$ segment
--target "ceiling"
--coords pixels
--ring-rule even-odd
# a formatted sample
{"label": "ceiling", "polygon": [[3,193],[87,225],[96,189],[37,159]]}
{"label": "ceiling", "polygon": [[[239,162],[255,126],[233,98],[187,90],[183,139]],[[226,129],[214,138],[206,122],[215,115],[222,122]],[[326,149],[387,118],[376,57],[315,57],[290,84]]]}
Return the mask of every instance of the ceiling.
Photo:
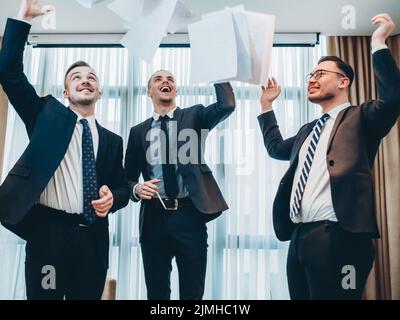
{"label": "ceiling", "polygon": [[[226,6],[233,6],[243,4],[247,10],[272,14],[276,15],[276,32],[282,33],[291,32],[319,32],[324,35],[370,35],[374,29],[370,24],[370,18],[378,13],[387,12],[391,15],[397,26],[394,34],[400,33],[400,0],[185,0],[187,7],[192,10],[194,14],[199,15],[224,8]],[[56,29],[51,31],[43,29],[39,19],[33,23],[32,33],[124,33],[128,30],[124,27],[124,21],[103,5],[98,5],[91,9],[86,9],[73,0],[42,0],[43,3],[56,5]],[[0,9],[0,34],[3,34],[6,18],[16,16],[21,0],[1,0]],[[343,14],[342,10],[345,5],[353,6],[356,19],[356,28],[347,30],[342,27]],[[179,32],[185,32],[184,28]]]}

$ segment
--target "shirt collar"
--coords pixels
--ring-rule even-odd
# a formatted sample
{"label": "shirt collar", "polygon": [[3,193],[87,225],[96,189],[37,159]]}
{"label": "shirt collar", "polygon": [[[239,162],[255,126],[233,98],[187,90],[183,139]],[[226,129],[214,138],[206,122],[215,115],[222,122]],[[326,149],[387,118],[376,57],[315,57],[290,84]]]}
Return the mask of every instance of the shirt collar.
{"label": "shirt collar", "polygon": [[89,117],[84,117],[78,113],[74,110],[70,108],[70,110],[74,112],[77,116],[77,122],[78,124],[81,119],[86,119],[91,127],[93,127],[96,123],[95,115],[87,116]]}
{"label": "shirt collar", "polygon": [[[171,110],[171,111],[167,113],[167,116],[171,119],[173,119],[174,112],[177,108],[177,105],[176,107]],[[161,115],[157,113],[154,111],[152,116],[155,121],[159,121],[158,120]]]}
{"label": "shirt collar", "polygon": [[335,107],[328,112],[326,113],[334,120],[336,120],[337,115],[343,110],[351,106],[352,105],[348,102],[343,103]]}

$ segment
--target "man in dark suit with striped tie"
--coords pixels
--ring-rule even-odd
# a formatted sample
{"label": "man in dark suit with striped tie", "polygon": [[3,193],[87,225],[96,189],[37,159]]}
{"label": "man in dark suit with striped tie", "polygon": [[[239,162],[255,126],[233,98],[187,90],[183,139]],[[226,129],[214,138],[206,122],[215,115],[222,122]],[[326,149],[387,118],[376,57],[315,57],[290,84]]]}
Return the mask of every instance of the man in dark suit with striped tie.
{"label": "man in dark suit with striped tie", "polygon": [[387,14],[381,14],[372,18],[372,24],[380,24],[372,36],[372,55],[374,70],[376,76],[379,100],[368,101],[358,106],[350,106],[347,89],[351,86],[354,76],[353,68],[336,56],[323,57],[308,78],[308,97],[311,102],[318,103],[321,107],[323,115],[318,119],[303,126],[295,137],[283,140],[272,108],[272,103],[280,93],[280,87],[273,78],[264,86],[261,99],[262,113],[258,118],[263,135],[265,147],[271,157],[281,160],[290,160],[290,166],[280,183],[273,207],[273,222],[276,235],[282,241],[291,240],[287,263],[287,275],[291,299],[360,299],[374,259],[372,239],[379,237],[374,208],[371,169],[381,139],[387,134],[398,118],[400,111],[400,72],[384,41],[394,29],[394,23]]}

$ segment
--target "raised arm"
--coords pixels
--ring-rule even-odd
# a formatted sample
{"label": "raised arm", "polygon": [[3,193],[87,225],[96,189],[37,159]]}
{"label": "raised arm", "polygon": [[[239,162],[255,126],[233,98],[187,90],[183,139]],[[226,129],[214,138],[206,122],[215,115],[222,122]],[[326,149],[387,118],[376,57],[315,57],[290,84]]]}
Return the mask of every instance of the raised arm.
{"label": "raised arm", "polygon": [[272,158],[280,160],[290,160],[290,157],[295,138],[294,137],[284,140],[280,132],[272,106],[273,101],[279,96],[281,89],[275,78],[271,78],[265,86],[262,86],[262,94],[260,98],[261,109],[262,113],[258,117],[259,124],[263,135],[264,143],[268,153]]}
{"label": "raised arm", "polygon": [[362,106],[366,124],[369,129],[368,132],[381,138],[387,134],[395,123],[400,113],[400,72],[398,67],[390,52],[384,43],[394,29],[395,26],[391,18],[388,14],[379,14],[372,18],[371,23],[380,25],[373,34],[371,40],[371,47],[374,52],[372,58],[378,94],[378,100],[366,102]]}
{"label": "raised arm", "polygon": [[214,84],[216,94],[217,102],[207,107],[204,107],[199,110],[198,116],[200,128],[205,129],[211,130],[217,125],[224,120],[234,111],[235,107],[235,99],[232,87],[231,87],[230,83],[221,83],[219,84]]}
{"label": "raised arm", "polygon": [[27,79],[23,71],[23,55],[26,42],[31,26],[29,23],[19,20],[24,20],[28,21],[51,10],[52,6],[41,6],[38,1],[30,0],[23,0],[21,6],[18,16],[18,20],[12,19],[8,19],[4,35],[0,57],[0,82],[11,103],[27,127],[28,131],[32,128],[37,114],[40,110],[41,101],[34,89]]}

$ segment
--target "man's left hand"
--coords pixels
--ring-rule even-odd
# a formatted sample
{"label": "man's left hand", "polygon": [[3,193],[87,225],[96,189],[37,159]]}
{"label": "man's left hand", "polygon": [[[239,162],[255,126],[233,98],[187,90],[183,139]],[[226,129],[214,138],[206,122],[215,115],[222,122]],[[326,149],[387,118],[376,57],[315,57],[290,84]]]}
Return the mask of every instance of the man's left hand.
{"label": "man's left hand", "polygon": [[100,199],[91,201],[93,207],[95,210],[97,216],[102,217],[106,217],[113,205],[113,195],[110,189],[105,185],[103,185],[100,189],[99,191]]}

